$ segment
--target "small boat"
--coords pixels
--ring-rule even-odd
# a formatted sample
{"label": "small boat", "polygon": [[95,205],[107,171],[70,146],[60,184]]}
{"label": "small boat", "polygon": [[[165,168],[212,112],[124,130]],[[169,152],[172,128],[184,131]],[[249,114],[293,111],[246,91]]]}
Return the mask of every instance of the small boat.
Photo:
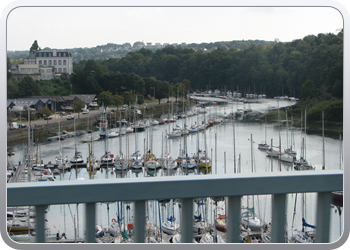
{"label": "small boat", "polygon": [[100,133],[100,139],[110,138],[114,138],[119,136],[119,133],[117,132],[113,132],[115,131],[109,132],[105,131],[105,132]]}
{"label": "small boat", "polygon": [[68,161],[68,157],[66,156],[67,157],[62,156],[61,152],[58,156],[57,155],[55,159],[56,163],[56,164],[65,163],[69,162]]}
{"label": "small boat", "polygon": [[166,234],[172,235],[176,234],[180,227],[180,226],[177,222],[171,221],[169,219],[163,223],[162,224],[162,228],[163,232],[168,233]]}
{"label": "small boat", "polygon": [[75,155],[73,157],[70,161],[72,165],[85,164],[83,159],[82,154],[80,151],[76,151]]}
{"label": "small boat", "polygon": [[211,159],[208,157],[203,156],[199,158],[199,163],[197,164],[201,167],[206,168],[206,167],[210,168],[212,164]]}
{"label": "small boat", "polygon": [[100,225],[96,225],[95,228],[95,237],[97,237],[98,238],[103,236],[104,235],[104,231],[102,227]]}
{"label": "small boat", "polygon": [[86,164],[87,169],[91,168],[90,167],[90,165],[89,161],[91,161],[91,166],[92,170],[96,170],[100,169],[100,166],[97,161],[95,156],[93,155],[91,155],[91,158],[87,157]]}
{"label": "small boat", "polygon": [[336,192],[332,192],[332,196],[334,200],[340,201],[343,202],[343,191],[334,191]]}
{"label": "small boat", "polygon": [[121,171],[126,170],[128,169],[128,165],[126,161],[123,157],[124,156],[116,156],[114,160],[115,171]]}
{"label": "small boat", "polygon": [[155,160],[149,160],[151,161],[147,161],[146,164],[146,165],[149,170],[152,170],[160,168],[160,164]]}
{"label": "small boat", "polygon": [[153,120],[152,123],[153,126],[158,125],[159,125],[159,121],[155,120]]}
{"label": "small boat", "polygon": [[281,155],[281,161],[292,163],[294,162],[294,157],[292,155],[284,153],[284,154]]}
{"label": "small boat", "polygon": [[250,228],[251,231],[261,231],[264,226],[265,226],[260,219],[256,216],[254,212],[250,211],[253,209],[244,208],[243,210],[241,222],[244,228]]}
{"label": "small boat", "polygon": [[297,161],[294,161],[294,169],[297,170],[315,170],[315,167],[314,167],[310,164],[302,157],[299,157],[301,158]]}
{"label": "small boat", "polygon": [[13,220],[7,220],[7,231],[10,232],[14,232],[25,231],[34,230],[35,228],[33,222],[35,222],[31,219],[30,218],[29,222],[27,218],[17,218]]}
{"label": "small boat", "polygon": [[270,148],[266,150],[266,156],[270,157],[274,157],[278,158],[280,154],[280,152],[276,150],[274,150],[271,146]]}
{"label": "small boat", "polygon": [[112,166],[114,163],[114,155],[112,154],[108,151],[107,150],[103,156],[101,156],[100,160],[100,164],[101,166],[105,166],[110,164]]}
{"label": "small boat", "polygon": [[134,131],[136,132],[140,132],[145,131],[146,127],[146,125],[141,123],[139,124],[134,126]]}
{"label": "small boat", "polygon": [[213,233],[208,232],[204,234],[200,240],[200,243],[225,243],[225,242],[222,238],[221,236],[212,234]]}
{"label": "small boat", "polygon": [[189,133],[194,133],[199,131],[198,128],[198,126],[196,125],[192,125],[189,130]]}
{"label": "small boat", "polygon": [[308,237],[303,233],[305,232],[299,231],[293,231],[292,235],[290,239],[290,242],[293,243],[313,243],[313,240],[309,237]]}
{"label": "small boat", "polygon": [[172,132],[168,134],[168,138],[170,139],[171,138],[177,138],[182,136],[182,134],[181,130],[176,130],[172,131]]}
{"label": "small boat", "polygon": [[297,152],[291,149],[292,148],[288,148],[284,150],[284,153],[291,155],[294,157],[297,155]]}
{"label": "small boat", "polygon": [[[191,169],[196,167],[197,165],[195,160],[193,159],[183,159],[181,163],[182,167],[182,168],[187,169],[185,168]],[[204,166],[205,168],[205,165]],[[209,168],[209,165],[208,166]]]}
{"label": "small boat", "polygon": [[267,150],[271,147],[267,144],[265,143],[262,143],[258,144],[258,149],[265,150]]}
{"label": "small boat", "polygon": [[227,223],[227,219],[225,215],[219,215],[218,219],[217,217],[216,220],[216,229],[223,232],[226,232],[227,228],[226,229]]}
{"label": "small boat", "polygon": [[[182,243],[181,240],[181,234],[177,233],[169,239],[169,243]],[[192,243],[199,243],[194,239],[193,238]]]}

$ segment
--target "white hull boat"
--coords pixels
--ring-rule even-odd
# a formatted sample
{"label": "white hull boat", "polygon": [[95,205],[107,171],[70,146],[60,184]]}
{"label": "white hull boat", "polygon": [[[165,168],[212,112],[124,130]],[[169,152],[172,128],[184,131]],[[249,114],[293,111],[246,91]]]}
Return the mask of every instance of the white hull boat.
{"label": "white hull boat", "polygon": [[180,227],[180,225],[178,223],[169,221],[165,221],[167,222],[162,223],[162,228],[163,232],[168,233],[166,234],[172,235],[176,234]]}
{"label": "white hull boat", "polygon": [[217,235],[216,236],[211,234],[211,233],[207,232],[209,233],[205,233],[202,237],[200,241],[200,243],[225,243],[225,241],[223,240],[221,236]]}

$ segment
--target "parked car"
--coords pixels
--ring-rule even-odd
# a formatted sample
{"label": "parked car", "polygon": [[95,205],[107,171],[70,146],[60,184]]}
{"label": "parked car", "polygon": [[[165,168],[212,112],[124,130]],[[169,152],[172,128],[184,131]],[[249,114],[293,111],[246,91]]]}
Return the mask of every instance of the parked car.
{"label": "parked car", "polygon": [[68,115],[67,120],[73,120],[74,118],[74,116],[69,116]]}
{"label": "parked car", "polygon": [[9,130],[14,130],[19,128],[17,122],[11,122],[9,125]]}
{"label": "parked car", "polygon": [[18,127],[21,128],[26,128],[28,126],[25,124],[18,124]]}
{"label": "parked car", "polygon": [[83,110],[82,114],[89,114],[89,110]]}
{"label": "parked car", "polygon": [[126,109],[126,107],[122,107],[121,110],[121,111],[125,111]]}
{"label": "parked car", "polygon": [[53,118],[50,116],[46,116],[45,115],[44,120],[51,120]]}

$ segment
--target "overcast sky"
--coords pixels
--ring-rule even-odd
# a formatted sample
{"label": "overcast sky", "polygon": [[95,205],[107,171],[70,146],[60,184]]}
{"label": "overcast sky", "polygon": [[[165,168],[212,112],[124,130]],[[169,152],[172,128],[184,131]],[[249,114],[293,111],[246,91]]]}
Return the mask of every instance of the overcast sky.
{"label": "overcast sky", "polygon": [[277,38],[284,43],[296,39],[300,39],[310,34],[316,35],[320,33],[337,33],[339,29],[343,28],[343,20],[341,14],[336,9],[329,7],[107,7],[22,7],[11,10],[7,22],[7,50],[28,50],[36,39],[41,48],[47,47],[59,49],[81,47],[93,47],[110,43],[122,44],[127,42],[132,44],[137,41],[156,43],[197,43],[208,42],[257,39],[261,40],[272,41]]}

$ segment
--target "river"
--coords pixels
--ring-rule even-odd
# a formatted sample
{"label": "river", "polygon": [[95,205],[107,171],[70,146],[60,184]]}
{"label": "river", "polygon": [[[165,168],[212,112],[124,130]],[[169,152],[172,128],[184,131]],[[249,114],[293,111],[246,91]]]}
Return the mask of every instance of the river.
{"label": "river", "polygon": [[[278,147],[280,136],[282,150],[292,145],[293,149],[297,151],[297,159],[299,159],[304,138],[306,158],[317,170],[321,170],[323,163],[323,135],[307,134],[299,128],[287,129],[276,124],[266,124],[261,120],[253,120],[229,121],[206,129],[207,153],[212,159],[212,174],[234,174],[235,167],[244,173],[274,171],[295,171],[291,164],[284,163],[280,165],[278,160],[266,156],[265,151],[258,150],[258,143],[265,142],[270,145],[272,140],[274,146]],[[176,123],[153,126],[142,132],[128,134],[122,137],[122,151],[131,153],[135,151],[135,145],[142,155],[147,142],[157,158],[160,157],[162,150],[168,149],[174,158],[178,156],[186,140],[188,156],[197,152],[197,141],[201,150],[205,150],[205,139],[204,132],[190,134],[187,136],[174,139],[167,139],[166,135],[176,124],[181,127],[204,121],[204,113],[183,119],[179,119]],[[81,136],[73,138],[69,138],[62,141],[45,141],[47,138],[39,138],[39,144],[32,147],[44,163],[53,162],[61,147],[64,155],[71,159],[74,154],[75,147],[82,152],[84,159],[88,156],[89,144],[81,142],[88,138],[99,138],[99,131],[88,134],[83,131],[79,131]],[[77,205],[60,205],[50,206],[47,216],[47,225],[53,233],[64,231],[69,238],[74,238],[73,218],[80,218],[78,236],[83,238],[83,205],[79,204],[77,213]],[[342,141],[325,136],[324,140],[325,150],[325,169],[342,169]],[[294,208],[295,194],[289,194],[286,215],[288,229],[301,229],[301,194],[299,194],[294,224],[292,220]],[[287,100],[265,99],[259,99],[257,103],[252,103],[248,106],[256,113],[263,113],[274,108],[290,106],[296,103]],[[117,218],[117,203],[97,204],[97,223],[107,228],[112,218]],[[119,154],[119,136],[106,141],[102,140],[95,141],[92,145],[95,156],[100,159],[106,149],[115,155]],[[140,172],[131,171],[120,173],[102,168],[92,177],[97,179],[124,178],[142,178],[148,175],[144,170]],[[271,219],[271,195],[256,197],[256,209],[262,219],[268,223]],[[206,120],[210,117],[221,116],[225,113],[229,113],[243,107],[243,103],[229,103],[225,106],[219,105],[207,107]],[[331,217],[331,242],[336,241],[342,233],[343,217],[339,215],[337,208],[332,206]],[[309,224],[316,224],[316,194],[306,194],[306,213],[304,217]],[[88,181],[90,173],[84,168],[68,170],[65,174],[56,177],[56,181],[65,180],[73,180],[78,177]],[[17,153],[9,158],[10,163],[15,164],[21,161],[25,151],[25,145],[11,145],[11,149]],[[126,224],[133,223],[133,203],[128,206],[124,204]],[[162,221],[166,219],[170,203],[165,206],[161,206],[161,215]],[[150,219],[156,221],[159,215],[151,209]],[[179,217],[180,213],[179,203],[175,203],[175,217]],[[184,174],[180,168],[171,173],[176,176]],[[161,169],[155,175],[160,176],[168,173]],[[213,221],[212,213],[207,212],[209,222]],[[243,197],[242,206],[247,202],[247,197]],[[236,164],[234,164],[234,142],[235,146]],[[155,202],[150,202],[150,206],[156,206]],[[188,174],[196,174],[194,170]],[[235,130],[235,141],[233,135]]]}

